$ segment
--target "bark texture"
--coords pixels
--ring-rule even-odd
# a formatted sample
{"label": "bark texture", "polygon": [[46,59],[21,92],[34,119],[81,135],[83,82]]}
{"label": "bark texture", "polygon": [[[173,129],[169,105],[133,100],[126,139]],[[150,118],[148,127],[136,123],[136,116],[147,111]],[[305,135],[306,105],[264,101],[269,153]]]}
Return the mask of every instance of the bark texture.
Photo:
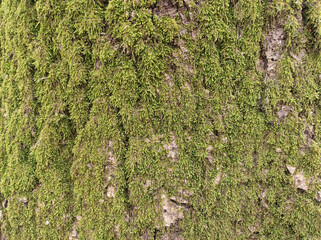
{"label": "bark texture", "polygon": [[321,239],[321,107],[321,0],[78,0],[2,0],[0,6],[0,239],[100,239]]}

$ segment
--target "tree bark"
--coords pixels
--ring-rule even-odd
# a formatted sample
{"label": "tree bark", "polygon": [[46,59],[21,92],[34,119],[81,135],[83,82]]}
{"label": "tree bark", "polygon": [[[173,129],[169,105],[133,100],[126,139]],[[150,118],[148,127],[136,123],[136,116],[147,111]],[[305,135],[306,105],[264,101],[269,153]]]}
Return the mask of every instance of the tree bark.
{"label": "tree bark", "polygon": [[320,87],[321,79],[321,2],[317,0],[286,1],[282,0],[171,0],[99,1],[85,0],[55,1],[47,0],[29,1],[5,0],[0,3],[0,166],[0,239],[317,239],[321,238],[321,167],[320,143],[321,131]]}

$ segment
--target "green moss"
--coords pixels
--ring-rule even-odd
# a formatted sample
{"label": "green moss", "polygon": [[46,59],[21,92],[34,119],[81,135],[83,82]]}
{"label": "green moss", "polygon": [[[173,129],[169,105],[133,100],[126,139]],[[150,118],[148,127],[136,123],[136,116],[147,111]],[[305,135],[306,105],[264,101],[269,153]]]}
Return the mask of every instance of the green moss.
{"label": "green moss", "polygon": [[[7,1],[1,1],[0,19],[0,200],[9,202],[7,207],[2,206],[1,231],[9,239],[69,239],[75,230],[79,239],[157,239],[166,234],[178,234],[188,239],[320,239],[320,205],[314,198],[321,187],[316,183],[320,176],[320,61],[320,5],[318,1],[258,1],[254,0],[172,1],[87,1],[83,0],[61,1]],[[185,216],[169,227],[164,225],[163,197],[167,198],[177,196],[189,202],[181,205]],[[315,179],[306,191],[299,191],[286,165],[297,167],[297,171]],[[272,50],[280,53],[277,59],[268,59],[267,55],[269,36],[278,28],[283,29],[281,43]],[[285,118],[277,116],[283,105],[289,109]],[[275,66],[273,74],[268,72],[271,65]]]}

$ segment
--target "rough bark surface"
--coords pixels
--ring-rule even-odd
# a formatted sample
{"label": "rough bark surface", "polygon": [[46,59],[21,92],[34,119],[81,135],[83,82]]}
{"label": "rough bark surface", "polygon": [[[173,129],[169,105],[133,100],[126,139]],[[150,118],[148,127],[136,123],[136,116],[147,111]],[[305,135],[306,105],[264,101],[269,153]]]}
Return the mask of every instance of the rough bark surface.
{"label": "rough bark surface", "polygon": [[131,0],[74,0],[66,1],[39,0],[35,1],[3,0],[0,4],[0,240],[33,239],[178,239],[321,239],[321,103],[321,2],[317,0],[271,0]]}

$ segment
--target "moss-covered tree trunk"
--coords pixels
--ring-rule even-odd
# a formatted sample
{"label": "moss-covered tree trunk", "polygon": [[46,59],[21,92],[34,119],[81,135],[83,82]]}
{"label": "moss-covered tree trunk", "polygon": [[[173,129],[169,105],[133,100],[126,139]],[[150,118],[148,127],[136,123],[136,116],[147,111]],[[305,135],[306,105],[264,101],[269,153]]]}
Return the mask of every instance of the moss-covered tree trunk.
{"label": "moss-covered tree trunk", "polygon": [[1,239],[99,239],[321,239],[321,36],[321,0],[100,0],[2,0],[0,4],[0,209]]}

